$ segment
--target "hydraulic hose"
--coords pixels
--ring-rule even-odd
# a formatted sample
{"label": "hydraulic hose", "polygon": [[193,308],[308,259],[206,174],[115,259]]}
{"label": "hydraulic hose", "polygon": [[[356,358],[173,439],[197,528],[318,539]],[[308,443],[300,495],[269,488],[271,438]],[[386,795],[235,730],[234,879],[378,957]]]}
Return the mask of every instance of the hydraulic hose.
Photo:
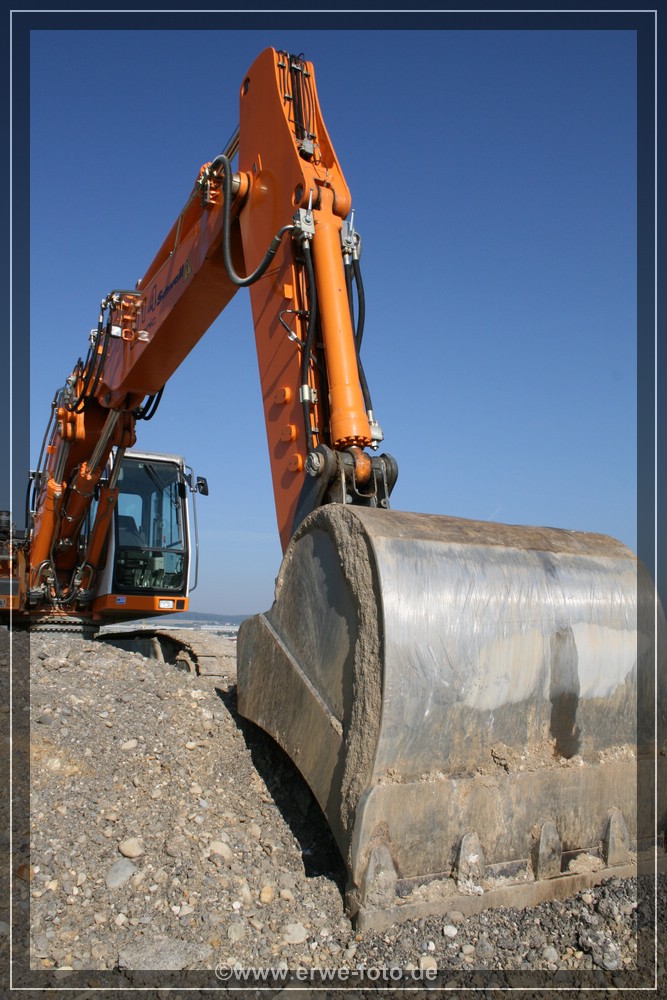
{"label": "hydraulic hose", "polygon": [[31,526],[31,517],[30,512],[36,502],[38,485],[41,475],[44,471],[42,464],[47,443],[50,439],[51,429],[54,424],[57,410],[57,394],[53,400],[51,406],[51,413],[43,438],[37,464],[35,477],[29,482],[26,494],[26,530],[30,530]]}
{"label": "hydraulic hose", "polygon": [[[306,337],[302,348],[301,363],[301,385],[305,386],[308,382],[310,359],[317,323],[317,293],[311,249],[308,240],[304,240],[302,246],[306,276],[309,316]],[[310,451],[312,440],[312,434],[310,418],[310,400],[303,400],[303,408],[307,446]]]}
{"label": "hydraulic hose", "polygon": [[84,384],[80,396],[72,408],[76,413],[87,392],[92,376],[92,371],[91,367],[93,358],[92,348],[88,350],[85,365],[80,357],[74,370],[80,374],[85,372]]}
{"label": "hydraulic hose", "polygon": [[360,351],[363,336],[365,320],[365,295],[359,262],[358,258],[353,258],[352,265],[357,290],[358,308],[358,318],[355,336],[357,344],[357,350]]}
{"label": "hydraulic hose", "polygon": [[373,410],[373,407],[370,392],[361,360],[357,352],[357,360],[360,383],[365,406],[367,412]]}
{"label": "hydraulic hose", "polygon": [[[83,387],[79,396],[75,403],[68,407],[69,411],[73,413],[81,413],[86,398],[94,395],[97,389],[107,356],[109,347],[111,326],[111,315],[110,313],[104,330],[104,336],[101,356],[89,350],[85,368],[86,373]],[[99,323],[96,346],[103,328]]]}
{"label": "hydraulic hose", "polygon": [[93,382],[89,395],[94,395],[97,390],[107,357],[111,338],[111,313],[110,311],[105,328],[102,353],[97,365]]}
{"label": "hydraulic hose", "polygon": [[149,421],[153,418],[159,406],[165,387],[163,386],[156,394],[148,397],[144,406],[135,411],[135,416],[137,420]]}
{"label": "hydraulic hose", "polygon": [[351,262],[346,258],[344,261],[344,272],[352,325],[354,326],[355,322],[353,294],[353,275]]}
{"label": "hydraulic hose", "polygon": [[349,281],[348,288],[348,296],[350,300],[350,308],[353,325],[354,325],[354,317],[351,279],[353,274],[357,290],[358,314],[355,335],[355,342],[360,383],[366,411],[372,411],[373,407],[369,388],[360,355],[361,344],[363,336],[365,320],[365,295],[358,257],[353,257],[351,267],[348,263],[345,266],[346,280]]}
{"label": "hydraulic hose", "polygon": [[254,283],[265,273],[277,251],[284,235],[294,229],[294,224],[284,225],[275,235],[263,259],[253,273],[243,278],[237,274],[232,263],[231,250],[231,214],[232,192],[232,170],[229,158],[224,154],[219,154],[211,165],[211,170],[215,167],[222,166],[223,170],[222,178],[223,188],[223,224],[222,245],[223,259],[228,278],[234,284],[240,287],[246,287]]}

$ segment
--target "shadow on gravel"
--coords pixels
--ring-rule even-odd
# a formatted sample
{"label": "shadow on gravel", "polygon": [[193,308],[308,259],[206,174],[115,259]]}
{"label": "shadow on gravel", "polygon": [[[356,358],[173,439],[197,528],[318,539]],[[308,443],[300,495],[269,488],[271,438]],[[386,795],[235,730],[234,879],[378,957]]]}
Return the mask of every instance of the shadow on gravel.
{"label": "shadow on gravel", "polygon": [[344,900],[347,873],[343,861],[334,838],[317,801],[300,773],[288,756],[271,737],[253,723],[240,716],[237,709],[236,686],[231,686],[226,690],[216,688],[216,693],[227,709],[249,748],[254,765],[300,847],[306,876],[310,878],[325,876],[335,882],[341,895]]}

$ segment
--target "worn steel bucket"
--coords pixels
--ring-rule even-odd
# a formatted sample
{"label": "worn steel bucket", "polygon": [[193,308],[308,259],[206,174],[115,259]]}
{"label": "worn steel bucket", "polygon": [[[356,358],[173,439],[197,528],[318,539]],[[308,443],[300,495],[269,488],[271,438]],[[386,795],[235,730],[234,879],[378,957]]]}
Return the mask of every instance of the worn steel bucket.
{"label": "worn steel bucket", "polygon": [[[333,831],[349,871],[348,903],[351,911],[372,924],[372,912],[432,912],[453,888],[471,897],[489,896],[492,877],[532,884],[628,863],[637,838],[637,665],[648,643],[637,623],[637,559],[628,548],[607,536],[329,504],[308,516],[296,532],[282,561],[272,610],[243,622],[238,636],[238,698],[240,713],[267,731],[289,754],[312,789]],[[541,898],[565,891],[550,887]]]}

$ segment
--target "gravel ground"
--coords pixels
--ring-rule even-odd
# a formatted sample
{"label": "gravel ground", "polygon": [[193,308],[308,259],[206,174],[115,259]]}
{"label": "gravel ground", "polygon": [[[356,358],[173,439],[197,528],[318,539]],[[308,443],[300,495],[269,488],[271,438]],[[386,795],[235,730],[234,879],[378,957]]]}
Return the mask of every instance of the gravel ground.
{"label": "gravel ground", "polygon": [[[299,998],[316,991],[319,969],[350,970],[334,986],[386,990],[398,987],[484,987],[491,992],[516,985],[535,990],[578,988],[584,983],[635,992],[653,983],[654,907],[652,878],[614,879],[565,901],[541,905],[530,911],[500,909],[465,918],[458,913],[400,924],[383,933],[356,933],[343,911],[344,868],[319,809],[292,763],[263,733],[237,715],[233,677],[205,677],[101,643],[57,635],[32,636],[30,650],[30,821],[21,814],[19,794],[14,819],[14,986],[56,985],[76,996],[104,987],[160,986],[157,996],[179,996],[167,987],[227,988],[238,980],[223,980],[232,968],[278,970],[270,983],[272,993],[285,992],[285,969],[298,976]],[[22,697],[25,638],[14,642],[15,770],[26,750],[16,698]],[[665,914],[667,880],[661,875],[657,889],[658,912]],[[664,942],[657,940],[657,975],[665,979]],[[0,942],[6,955],[10,926],[0,922]],[[6,636],[0,664],[4,679],[8,672]]]}

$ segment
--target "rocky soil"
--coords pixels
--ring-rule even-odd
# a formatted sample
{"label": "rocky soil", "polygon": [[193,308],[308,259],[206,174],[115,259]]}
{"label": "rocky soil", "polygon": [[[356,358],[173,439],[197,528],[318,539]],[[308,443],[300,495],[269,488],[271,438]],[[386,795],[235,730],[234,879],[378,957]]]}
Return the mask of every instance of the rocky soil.
{"label": "rocky soil", "polygon": [[[661,876],[655,900],[653,878],[614,879],[565,901],[543,904],[530,911],[503,909],[466,917],[454,911],[442,917],[409,921],[384,932],[355,932],[344,912],[344,869],[324,819],[298,772],[267,736],[237,715],[233,671],[226,677],[203,676],[99,642],[53,634],[30,638],[30,712],[25,710],[28,651],[24,636],[13,642],[14,767],[13,912],[0,922],[0,943],[6,961],[9,937],[13,930],[14,986],[57,986],[77,996],[105,987],[155,987],[158,996],[179,996],[166,989],[190,986],[206,989],[259,985],[246,970],[271,970],[265,984],[273,995],[291,986],[316,993],[324,969],[328,994],[362,986],[376,989],[484,987],[492,993],[518,985],[535,992],[587,985],[634,991],[653,984],[655,911],[665,914],[667,881]],[[665,978],[663,942],[658,935],[656,974]],[[2,678],[9,677],[7,633],[0,654]]]}

